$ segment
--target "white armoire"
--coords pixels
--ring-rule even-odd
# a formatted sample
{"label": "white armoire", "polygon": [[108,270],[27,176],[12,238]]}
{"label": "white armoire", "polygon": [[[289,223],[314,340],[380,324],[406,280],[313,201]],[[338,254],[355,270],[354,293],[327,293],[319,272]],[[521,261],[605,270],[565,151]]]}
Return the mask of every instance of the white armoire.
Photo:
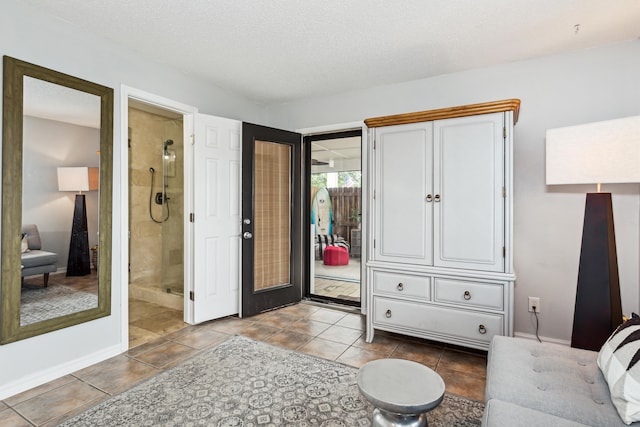
{"label": "white armoire", "polygon": [[513,335],[513,292],[514,285],[512,228],[513,171],[513,127],[517,119],[520,100],[510,99],[500,101],[368,119],[364,121],[370,129],[371,178],[368,197],[371,215],[367,261],[367,342],[372,340],[376,329],[481,349],[487,349],[493,335]]}

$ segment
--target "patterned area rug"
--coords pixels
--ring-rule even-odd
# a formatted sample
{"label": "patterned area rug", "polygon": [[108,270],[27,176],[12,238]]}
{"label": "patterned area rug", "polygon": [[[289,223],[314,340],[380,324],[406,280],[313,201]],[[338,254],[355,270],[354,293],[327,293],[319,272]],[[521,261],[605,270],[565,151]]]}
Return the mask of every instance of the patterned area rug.
{"label": "patterned area rug", "polygon": [[[225,342],[106,401],[63,423],[63,427],[92,426],[240,426],[249,427],[272,426],[370,426],[373,407],[359,394],[356,382],[357,369],[352,367],[273,346],[235,335]],[[447,394],[442,404],[428,415],[430,427],[459,426],[479,426],[484,404]]]}
{"label": "patterned area rug", "polygon": [[98,298],[97,294],[77,290],[63,285],[51,284],[48,288],[31,289],[23,288],[21,294],[21,300],[20,321],[21,325],[26,325],[97,307],[98,305]]}

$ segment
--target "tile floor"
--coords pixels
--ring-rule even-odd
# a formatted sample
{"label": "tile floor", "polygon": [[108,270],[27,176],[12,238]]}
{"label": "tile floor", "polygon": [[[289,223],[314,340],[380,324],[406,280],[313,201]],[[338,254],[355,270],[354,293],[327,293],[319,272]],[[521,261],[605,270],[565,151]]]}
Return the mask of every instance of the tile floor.
{"label": "tile floor", "polygon": [[53,426],[111,396],[121,392],[148,378],[189,358],[208,347],[214,346],[232,335],[237,334],[358,367],[371,360],[388,357],[404,358],[422,363],[437,371],[444,379],[447,391],[479,401],[484,399],[486,364],[486,353],[388,334],[377,333],[372,344],[365,343],[363,317],[357,314],[301,303],[246,319],[229,317],[195,326],[182,323],[182,312],[141,301],[133,301],[130,305],[130,351],[27,391],[0,401],[0,427]]}

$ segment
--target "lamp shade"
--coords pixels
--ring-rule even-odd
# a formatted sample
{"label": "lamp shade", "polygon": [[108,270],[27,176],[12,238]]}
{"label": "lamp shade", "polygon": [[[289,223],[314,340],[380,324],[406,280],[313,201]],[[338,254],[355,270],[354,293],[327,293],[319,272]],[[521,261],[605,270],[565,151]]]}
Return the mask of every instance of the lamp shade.
{"label": "lamp shade", "polygon": [[563,184],[635,183],[640,183],[640,115],[619,119],[597,122],[582,125],[546,130],[546,185]]}
{"label": "lamp shade", "polygon": [[76,192],[98,190],[99,175],[97,167],[58,167],[57,170],[59,191],[72,191]]}

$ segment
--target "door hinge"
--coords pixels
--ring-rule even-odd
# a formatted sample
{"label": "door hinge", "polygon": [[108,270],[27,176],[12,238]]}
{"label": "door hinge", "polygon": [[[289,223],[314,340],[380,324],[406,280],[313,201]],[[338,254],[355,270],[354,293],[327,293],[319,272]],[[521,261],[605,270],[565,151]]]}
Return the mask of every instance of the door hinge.
{"label": "door hinge", "polygon": [[503,186],[502,189],[502,197],[505,198],[506,198],[506,187]]}
{"label": "door hinge", "polygon": [[373,245],[374,250],[376,247],[376,241],[374,238]]}
{"label": "door hinge", "polygon": [[506,139],[507,135],[506,127],[503,127],[503,138]]}
{"label": "door hinge", "polygon": [[506,248],[504,245],[502,249],[503,258],[506,257]]}
{"label": "door hinge", "polygon": [[376,140],[374,137],[373,142],[373,150],[377,149],[376,148]]}
{"label": "door hinge", "polygon": [[195,216],[194,213],[190,213],[189,216],[189,220],[192,224],[195,220]]}
{"label": "door hinge", "polygon": [[195,138],[194,134],[191,134],[190,137],[190,143],[192,146],[195,145]]}
{"label": "door hinge", "polygon": [[190,291],[189,294],[189,298],[192,302],[193,301],[195,300],[194,295],[194,291]]}

